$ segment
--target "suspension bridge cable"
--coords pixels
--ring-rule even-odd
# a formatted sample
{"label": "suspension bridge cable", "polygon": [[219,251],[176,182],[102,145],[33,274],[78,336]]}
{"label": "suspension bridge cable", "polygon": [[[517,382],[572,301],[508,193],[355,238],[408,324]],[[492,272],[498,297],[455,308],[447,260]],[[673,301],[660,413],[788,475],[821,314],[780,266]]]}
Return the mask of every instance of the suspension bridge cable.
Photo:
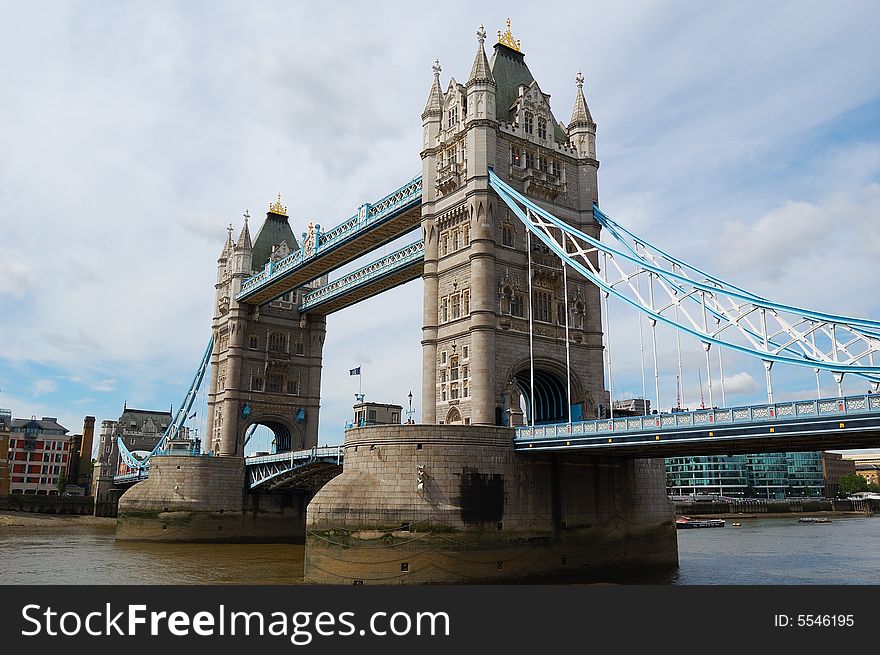
{"label": "suspension bridge cable", "polygon": [[[605,328],[604,332],[607,348],[607,354],[606,358],[608,371],[608,386],[609,415],[612,421],[614,417],[613,406],[613,380],[612,353],[611,351],[612,345],[610,325],[610,318],[608,301],[609,293],[603,293],[604,299]],[[602,269],[607,287],[607,262],[608,254],[603,252],[603,262]]]}
{"label": "suspension bridge cable", "polygon": [[534,362],[533,339],[533,315],[532,292],[532,270],[531,247],[531,231],[527,229],[528,268],[528,296],[529,318],[529,346],[530,368],[530,422],[533,430],[535,425],[534,380]]}
{"label": "suspension bridge cable", "polygon": [[[722,401],[722,407],[727,407],[726,401],[725,384],[724,374],[723,361],[722,353],[723,349],[719,347],[717,350],[718,352],[718,357],[720,376],[720,381]],[[716,323],[720,323],[720,319],[716,319]]]}
{"label": "suspension bridge cable", "polygon": [[[643,317],[641,312],[637,312],[639,329],[640,360],[642,377],[642,395],[643,401],[647,399],[646,384],[646,375],[644,353],[643,323]],[[643,269],[639,269],[637,276],[639,295],[641,295],[641,289],[642,285],[641,276]],[[647,415],[647,402],[643,402],[644,414]]]}
{"label": "suspension bridge cable", "polygon": [[[703,346],[705,355],[707,374],[707,380],[710,404],[710,408],[714,407],[711,370],[710,363],[710,353],[711,343],[703,341]],[[704,332],[708,334],[708,320],[705,301],[705,292],[701,292],[701,301],[703,312],[703,318]]]}
{"label": "suspension bridge cable", "polygon": [[[570,342],[569,335],[569,319],[568,296],[567,273],[567,265],[563,259],[562,264],[563,269],[564,291],[565,329],[566,355],[567,387],[568,411],[568,420],[569,426],[572,422],[571,382]],[[566,237],[563,231],[563,248],[566,249]]]}
{"label": "suspension bridge cable", "polygon": [[[659,382],[659,375],[657,353],[657,346],[656,333],[657,321],[652,317],[650,321],[652,337],[652,349],[654,372],[656,407],[658,414],[662,412],[660,401]],[[649,272],[649,300],[652,312],[654,308],[654,273]]]}

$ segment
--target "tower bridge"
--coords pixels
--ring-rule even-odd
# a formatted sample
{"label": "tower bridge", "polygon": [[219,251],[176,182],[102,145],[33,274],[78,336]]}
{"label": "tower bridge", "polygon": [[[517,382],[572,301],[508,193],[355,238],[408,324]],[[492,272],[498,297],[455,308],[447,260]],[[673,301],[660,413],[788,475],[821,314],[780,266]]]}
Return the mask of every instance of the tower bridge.
{"label": "tower bridge", "polygon": [[[614,567],[672,567],[677,563],[676,538],[662,458],[680,455],[880,446],[880,395],[843,397],[843,376],[859,376],[876,391],[880,383],[880,322],[774,303],[681,261],[615,222],[598,205],[596,129],[578,72],[573,110],[567,125],[558,121],[508,24],[488,58],[483,27],[478,30],[476,55],[465,83],[450,79],[444,90],[437,61],[422,118],[421,173],[329,230],[313,224],[297,240],[279,196],[252,240],[247,215],[237,241],[230,226],[218,263],[211,340],[187,396],[188,400],[210,368],[205,452],[181,452],[178,441],[191,401],[145,460],[126,459],[134,472],[118,483],[134,484],[121,498],[117,538],[167,540],[305,540],[307,579],[322,582],[434,582],[516,579]],[[350,428],[341,447],[318,448],[321,372],[327,315],[417,278],[423,279],[421,424]],[[652,357],[655,407],[662,407],[659,361],[663,325],[703,346],[710,408],[692,412],[615,418],[611,396],[613,370],[609,300],[635,309],[647,328]],[[733,408],[725,400],[723,352],[747,356],[764,364],[767,404]],[[812,375],[832,375],[839,397],[773,401],[773,370],[784,365]],[[417,229],[410,244],[331,281],[336,270]],[[274,432],[278,453],[245,458],[247,435],[258,424]],[[643,378],[651,377],[643,355]]]}

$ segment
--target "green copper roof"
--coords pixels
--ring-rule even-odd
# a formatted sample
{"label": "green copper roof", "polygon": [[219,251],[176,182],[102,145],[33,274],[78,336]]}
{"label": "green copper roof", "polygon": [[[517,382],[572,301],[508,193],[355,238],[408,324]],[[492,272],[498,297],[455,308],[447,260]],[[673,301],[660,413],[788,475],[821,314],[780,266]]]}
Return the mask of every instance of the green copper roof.
{"label": "green copper roof", "polygon": [[[524,54],[516,51],[500,43],[496,43],[490,65],[493,77],[496,83],[496,117],[498,121],[511,122],[510,109],[518,97],[518,89],[520,85],[528,86],[535,81],[524,59]],[[558,122],[550,113],[553,123],[555,140],[559,142],[567,142],[568,138],[560,127]]]}
{"label": "green copper roof", "polygon": [[273,246],[285,241],[292,252],[299,250],[299,244],[289,224],[287,217],[269,212],[263,224],[260,228],[253,243],[253,251],[252,266],[254,270],[260,271],[269,260]]}

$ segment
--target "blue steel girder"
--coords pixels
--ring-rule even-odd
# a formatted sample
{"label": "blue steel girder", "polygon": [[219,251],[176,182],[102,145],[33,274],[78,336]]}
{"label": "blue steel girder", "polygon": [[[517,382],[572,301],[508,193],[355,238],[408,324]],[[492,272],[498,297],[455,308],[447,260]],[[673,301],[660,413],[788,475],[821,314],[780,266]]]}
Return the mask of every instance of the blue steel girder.
{"label": "blue steel girder", "polygon": [[420,225],[421,217],[422,177],[418,176],[375,203],[362,205],[358,213],[334,228],[315,235],[314,243],[276,262],[269,262],[261,272],[245,280],[236,298],[240,302],[261,305],[323,276],[411,231]]}
{"label": "blue steel girder", "polygon": [[416,241],[362,268],[303,295],[302,301],[298,308],[300,313],[330,314],[400,285],[421,277],[424,269],[424,241]]}
{"label": "blue steel girder", "polygon": [[830,371],[840,381],[845,373],[860,375],[880,387],[880,361],[874,361],[880,350],[880,321],[840,316],[771,302],[711,276],[668,255],[628,232],[594,207],[594,217],[620,244],[619,249],[599,241],[566,223],[521,194],[489,170],[490,185],[530,232],[560,258],[562,262],[590,280],[607,295],[612,295],[647,316],[652,323],[661,322],[700,340],[706,350],[716,345],[762,360],[767,370],[776,362]]}
{"label": "blue steel girder", "polygon": [[280,487],[314,489],[322,485],[341,471],[343,456],[342,446],[333,446],[259,456],[245,458],[246,484],[249,489],[273,490]]}
{"label": "blue steel girder", "polygon": [[688,412],[606,419],[515,428],[515,449],[531,452],[544,451],[578,451],[586,453],[635,457],[670,457],[696,455],[804,451],[876,447],[880,445],[880,394],[798,401]]}

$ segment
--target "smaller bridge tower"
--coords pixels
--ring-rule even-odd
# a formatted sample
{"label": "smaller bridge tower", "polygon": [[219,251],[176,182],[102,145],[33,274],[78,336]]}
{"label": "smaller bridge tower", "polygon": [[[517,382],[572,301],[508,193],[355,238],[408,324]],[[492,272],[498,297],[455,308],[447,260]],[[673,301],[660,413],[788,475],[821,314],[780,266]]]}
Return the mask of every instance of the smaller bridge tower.
{"label": "smaller bridge tower", "polygon": [[[310,448],[317,444],[322,356],[326,327],[326,317],[313,314],[301,316],[297,309],[300,297],[309,286],[297,289],[262,305],[239,303],[235,298],[243,280],[299,250],[300,246],[290,226],[286,208],[278,195],[253,241],[250,236],[247,211],[239,238],[234,243],[230,224],[226,242],[219,258],[212,332],[214,337],[208,403],[209,447],[218,456],[243,456],[246,431],[254,424],[264,425],[274,432],[277,451]],[[303,239],[313,238],[317,226],[310,226]]]}

